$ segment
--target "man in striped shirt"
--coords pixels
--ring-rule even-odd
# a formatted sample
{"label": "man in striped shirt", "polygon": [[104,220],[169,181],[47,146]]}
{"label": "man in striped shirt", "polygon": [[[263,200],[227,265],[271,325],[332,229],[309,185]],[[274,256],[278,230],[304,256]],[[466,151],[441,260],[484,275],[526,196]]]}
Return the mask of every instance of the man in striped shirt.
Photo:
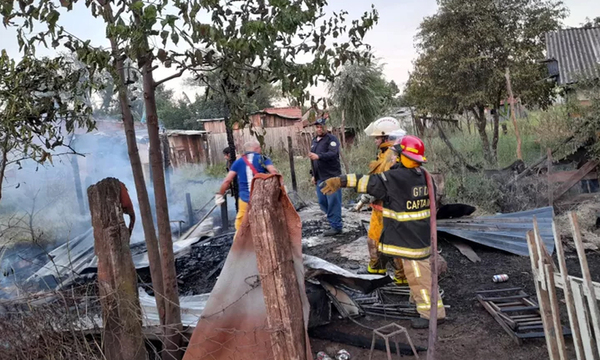
{"label": "man in striped shirt", "polygon": [[245,153],[231,165],[229,172],[223,182],[219,191],[215,197],[215,205],[221,205],[224,201],[224,195],[233,180],[237,176],[239,190],[238,207],[238,211],[235,222],[235,229],[238,230],[242,222],[244,216],[247,210],[247,206],[250,200],[251,188],[252,179],[256,173],[266,173],[277,174],[278,172],[269,158],[261,154],[261,147],[259,141],[253,140],[244,144]]}

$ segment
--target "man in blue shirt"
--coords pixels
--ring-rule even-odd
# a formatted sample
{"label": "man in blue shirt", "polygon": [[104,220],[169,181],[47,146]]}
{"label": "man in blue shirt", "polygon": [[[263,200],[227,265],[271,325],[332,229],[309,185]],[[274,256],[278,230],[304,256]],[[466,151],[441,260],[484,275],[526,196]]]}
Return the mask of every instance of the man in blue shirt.
{"label": "man in blue shirt", "polygon": [[342,196],[341,189],[329,195],[324,195],[320,190],[319,185],[323,182],[330,178],[341,176],[341,167],[339,155],[339,151],[340,145],[338,139],[332,134],[327,131],[325,118],[320,118],[314,124],[316,127],[316,137],[312,140],[311,150],[308,156],[311,160],[312,171],[311,171],[313,184],[316,185],[316,191],[319,205],[322,211],[326,213],[331,228],[322,233],[325,236],[333,236],[342,233],[342,212],[341,208],[342,200]]}
{"label": "man in blue shirt", "polygon": [[218,192],[215,197],[215,205],[221,205],[224,201],[224,195],[233,180],[237,175],[238,186],[239,190],[238,207],[235,223],[235,229],[238,230],[242,222],[244,216],[247,210],[247,206],[250,200],[251,186],[252,180],[255,174],[260,173],[266,173],[277,174],[278,172],[269,158],[265,156],[261,155],[261,151],[260,142],[253,140],[244,144],[245,153],[231,165],[231,167]]}

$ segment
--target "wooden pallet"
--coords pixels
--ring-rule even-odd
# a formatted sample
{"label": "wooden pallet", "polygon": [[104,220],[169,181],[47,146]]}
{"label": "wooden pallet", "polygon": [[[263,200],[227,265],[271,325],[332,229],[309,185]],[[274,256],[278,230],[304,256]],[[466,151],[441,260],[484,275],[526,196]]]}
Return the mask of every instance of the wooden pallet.
{"label": "wooden pallet", "polygon": [[[517,287],[494,290],[481,291],[477,292],[477,299],[482,305],[494,318],[513,339],[518,345],[522,344],[522,339],[539,338],[544,338],[544,333],[543,322],[537,302],[521,288]],[[567,328],[563,328],[563,334],[568,335],[571,331]]]}

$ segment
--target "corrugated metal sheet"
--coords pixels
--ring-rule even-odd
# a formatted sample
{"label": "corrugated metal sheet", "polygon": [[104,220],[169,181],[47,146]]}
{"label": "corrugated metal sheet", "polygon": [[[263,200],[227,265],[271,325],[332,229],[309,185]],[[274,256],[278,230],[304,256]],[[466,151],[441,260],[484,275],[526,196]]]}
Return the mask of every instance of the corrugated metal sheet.
{"label": "corrugated metal sheet", "polygon": [[486,246],[523,256],[529,256],[526,235],[528,231],[533,229],[533,217],[537,219],[540,235],[549,253],[552,254],[554,250],[554,239],[552,231],[553,211],[553,207],[545,207],[538,209],[520,212],[490,216],[480,217],[469,219],[460,219],[438,220],[438,231],[449,234]]}
{"label": "corrugated metal sheet", "polygon": [[547,60],[557,60],[559,71],[558,83],[562,85],[569,84],[577,82],[580,78],[591,79],[595,79],[600,78],[600,28],[576,28],[572,29],[567,29],[546,33]]}

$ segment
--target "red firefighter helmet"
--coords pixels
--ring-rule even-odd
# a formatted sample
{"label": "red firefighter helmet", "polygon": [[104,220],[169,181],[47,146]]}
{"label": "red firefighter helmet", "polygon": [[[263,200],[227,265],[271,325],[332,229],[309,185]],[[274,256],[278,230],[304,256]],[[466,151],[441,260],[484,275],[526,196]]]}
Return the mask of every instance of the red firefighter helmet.
{"label": "red firefighter helmet", "polygon": [[415,136],[410,135],[406,135],[401,139],[400,143],[395,144],[396,151],[400,153],[410,159],[420,163],[426,163],[427,161],[426,157],[424,156],[425,152],[425,146],[422,140]]}

